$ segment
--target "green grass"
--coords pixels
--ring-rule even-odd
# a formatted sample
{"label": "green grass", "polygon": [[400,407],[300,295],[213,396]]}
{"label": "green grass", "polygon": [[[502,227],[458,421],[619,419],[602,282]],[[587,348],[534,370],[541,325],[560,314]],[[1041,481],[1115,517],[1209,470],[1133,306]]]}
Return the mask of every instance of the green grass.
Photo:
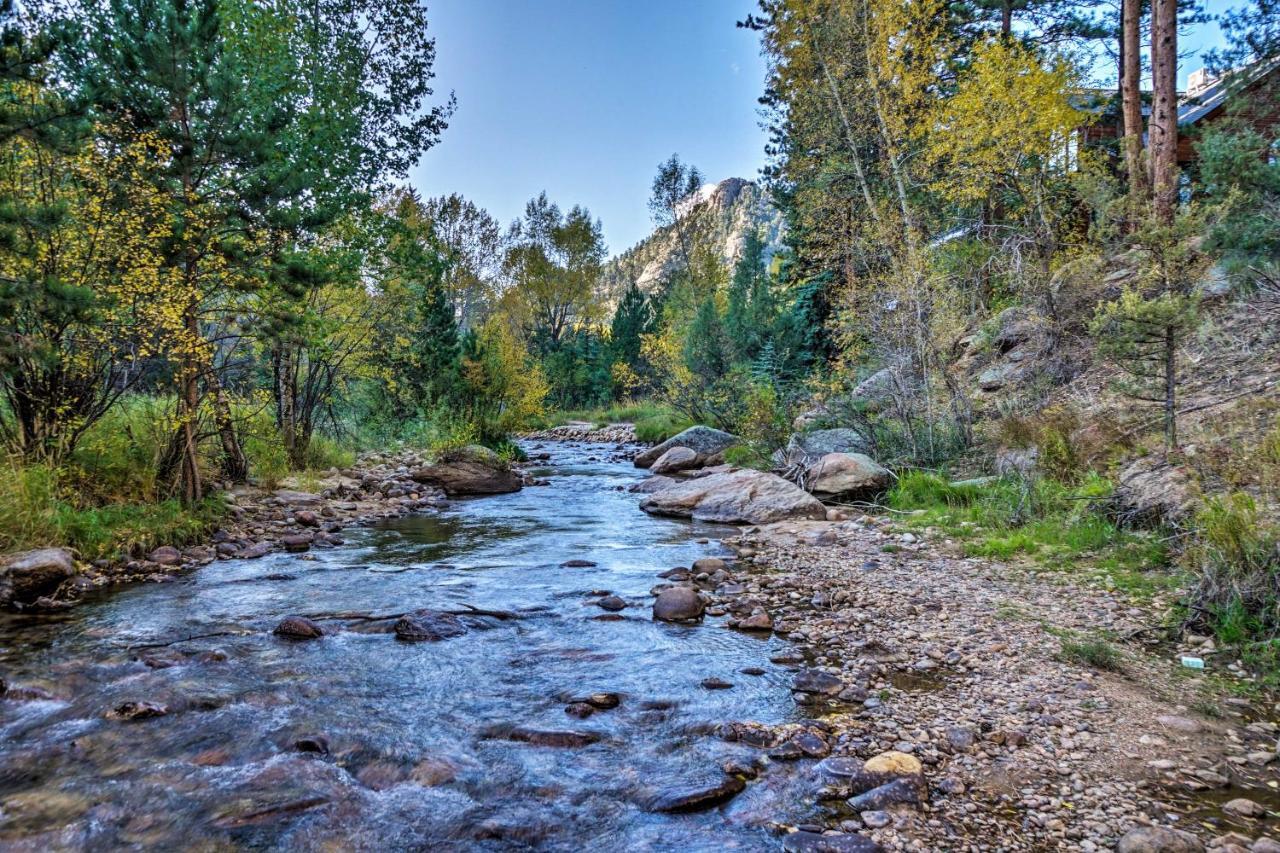
{"label": "green grass", "polygon": [[634,401],[601,408],[552,412],[546,416],[542,425],[547,428],[561,425],[574,421],[591,423],[601,427],[616,423],[631,423],[635,425],[638,441],[650,443],[659,443],[694,425],[692,421],[661,403],[650,401]]}
{"label": "green grass", "polygon": [[1120,529],[1101,510],[1101,502],[1110,494],[1110,484],[1094,474],[1074,488],[1043,480],[1029,486],[1013,478],[982,483],[955,484],[934,473],[913,471],[903,473],[886,498],[889,507],[906,513],[899,523],[914,529],[934,528],[961,542],[965,555],[1002,560],[1029,559],[1043,569],[1073,573],[1142,599],[1177,585],[1183,577],[1170,569],[1169,549],[1157,534]]}
{"label": "green grass", "polygon": [[10,463],[0,466],[0,553],[49,546],[69,547],[76,550],[83,559],[116,558],[146,553],[160,544],[183,546],[201,540],[218,521],[223,511],[223,503],[214,497],[192,507],[184,507],[176,500],[139,503],[114,502],[98,506],[80,505],[73,501],[74,491],[63,488],[58,472],[44,465],[19,466]]}
{"label": "green grass", "polygon": [[1120,671],[1123,667],[1123,659],[1120,652],[1106,639],[1094,637],[1092,638],[1062,638],[1061,643],[1061,655],[1064,660],[1103,671]]}

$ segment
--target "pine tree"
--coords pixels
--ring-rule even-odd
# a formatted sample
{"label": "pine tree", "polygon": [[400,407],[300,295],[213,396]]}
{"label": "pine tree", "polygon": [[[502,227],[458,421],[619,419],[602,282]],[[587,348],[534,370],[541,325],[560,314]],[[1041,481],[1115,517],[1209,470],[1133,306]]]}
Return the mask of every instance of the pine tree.
{"label": "pine tree", "polygon": [[708,297],[702,301],[686,333],[683,350],[683,359],[686,367],[705,382],[712,383],[724,377],[731,366],[731,349],[717,305],[713,297]]}
{"label": "pine tree", "polygon": [[634,282],[625,292],[616,309],[611,323],[610,346],[610,358],[613,363],[621,362],[634,369],[639,365],[641,354],[641,339],[643,335],[651,333],[655,325],[655,312],[651,302]]}
{"label": "pine tree", "polygon": [[741,255],[735,266],[728,290],[725,329],[733,348],[734,360],[738,363],[747,363],[755,359],[770,336],[773,317],[775,312],[768,274],[764,265],[764,243],[757,230],[747,232]]}

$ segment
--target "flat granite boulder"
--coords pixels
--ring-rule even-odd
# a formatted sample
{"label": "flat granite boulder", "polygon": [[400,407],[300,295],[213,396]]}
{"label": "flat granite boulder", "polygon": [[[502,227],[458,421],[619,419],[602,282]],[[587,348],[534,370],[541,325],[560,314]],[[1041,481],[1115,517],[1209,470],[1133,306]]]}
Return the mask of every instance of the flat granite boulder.
{"label": "flat granite boulder", "polygon": [[520,477],[492,450],[478,445],[461,448],[444,455],[439,461],[412,472],[411,478],[416,482],[441,488],[448,496],[485,495],[508,493],[519,491],[522,485]]}
{"label": "flat granite boulder", "polygon": [[639,454],[635,459],[635,467],[648,468],[672,448],[681,447],[694,451],[697,455],[698,465],[704,464],[738,442],[738,438],[732,434],[706,426],[699,425],[689,428],[667,440]]}
{"label": "flat granite boulder", "polygon": [[776,475],[748,469],[740,469],[698,478],[672,485],[649,494],[640,503],[641,510],[653,514],[732,524],[761,524],[790,519],[826,519],[826,510],[822,503],[799,487]]}

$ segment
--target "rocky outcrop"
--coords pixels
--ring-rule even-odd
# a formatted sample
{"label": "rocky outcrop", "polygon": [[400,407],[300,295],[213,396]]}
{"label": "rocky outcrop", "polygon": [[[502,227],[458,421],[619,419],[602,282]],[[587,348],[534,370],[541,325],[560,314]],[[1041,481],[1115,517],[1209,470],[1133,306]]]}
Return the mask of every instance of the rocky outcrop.
{"label": "rocky outcrop", "polygon": [[788,519],[825,519],[826,511],[821,502],[795,485],[776,475],[748,469],[738,469],[691,479],[651,493],[640,502],[641,509],[652,514],[689,518],[696,520],[729,523],[761,524]]}
{"label": "rocky outcrop", "polygon": [[522,485],[520,477],[493,451],[478,445],[472,445],[446,454],[433,464],[412,471],[411,477],[416,482],[441,488],[448,496],[486,495],[519,491]]}
{"label": "rocky outcrop", "polygon": [[738,438],[729,433],[709,427],[700,425],[689,428],[667,440],[639,454],[634,461],[637,468],[648,468],[671,449],[681,447],[690,449],[698,455],[697,467],[705,464],[738,442]]}
{"label": "rocky outcrop", "polygon": [[75,564],[69,551],[58,548],[46,548],[14,554],[0,559],[0,606],[23,606],[32,604],[42,597],[52,594],[63,582],[75,575]]}
{"label": "rocky outcrop", "polygon": [[865,496],[881,491],[889,486],[892,476],[888,470],[863,453],[827,453],[809,466],[805,472],[804,482],[808,490],[817,497],[828,498],[839,496]]}
{"label": "rocky outcrop", "polygon": [[1126,523],[1139,526],[1154,526],[1164,524],[1176,526],[1186,521],[1193,514],[1197,501],[1197,492],[1185,468],[1173,464],[1161,457],[1145,457],[1130,464],[1121,474],[1112,499],[1113,511]]}

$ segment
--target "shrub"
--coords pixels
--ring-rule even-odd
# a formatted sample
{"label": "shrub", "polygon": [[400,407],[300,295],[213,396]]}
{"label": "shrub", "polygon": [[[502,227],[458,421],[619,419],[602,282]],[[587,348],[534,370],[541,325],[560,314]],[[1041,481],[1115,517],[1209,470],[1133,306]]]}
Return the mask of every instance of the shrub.
{"label": "shrub", "polygon": [[1185,557],[1197,578],[1190,603],[1193,623],[1207,626],[1226,644],[1239,644],[1248,639],[1271,639],[1280,633],[1280,529],[1264,521],[1254,500],[1245,494],[1236,493],[1227,497],[1209,499],[1198,517],[1193,541],[1186,551]]}

